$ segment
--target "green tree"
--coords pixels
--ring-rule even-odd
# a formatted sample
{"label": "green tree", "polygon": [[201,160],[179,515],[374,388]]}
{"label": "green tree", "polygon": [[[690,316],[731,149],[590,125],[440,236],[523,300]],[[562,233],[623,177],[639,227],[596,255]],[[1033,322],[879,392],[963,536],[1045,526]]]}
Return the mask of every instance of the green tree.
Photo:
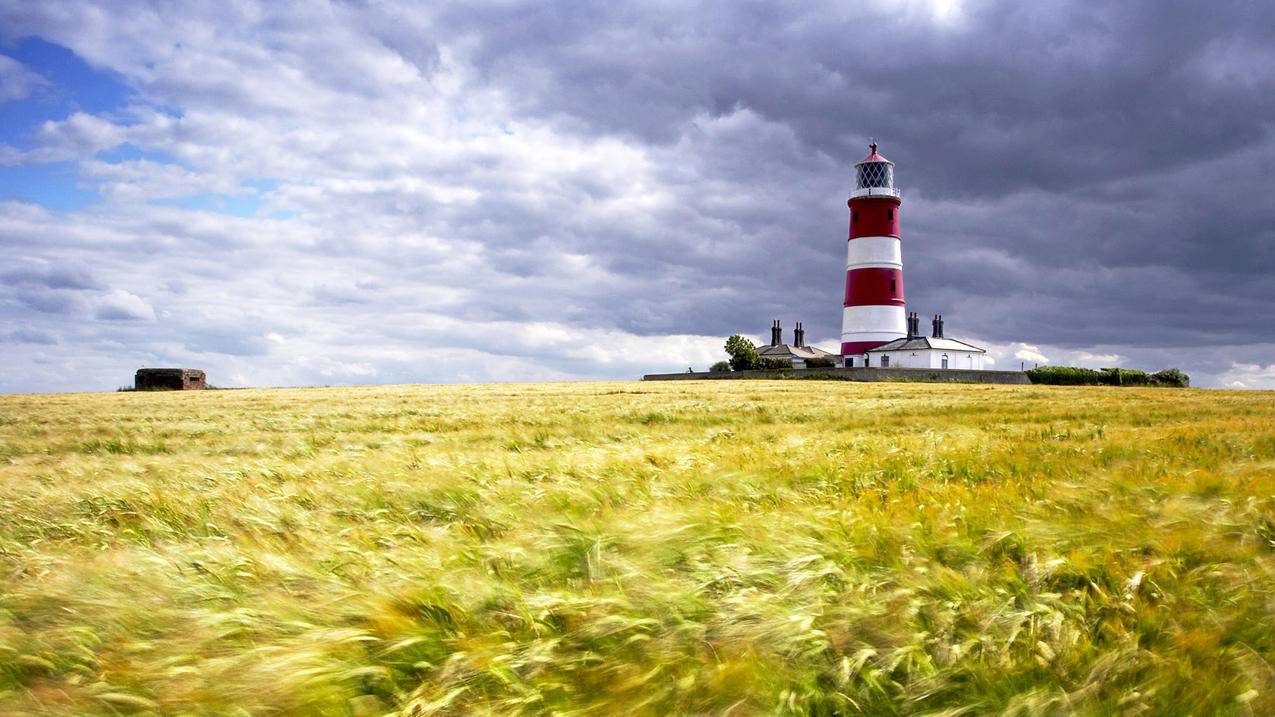
{"label": "green tree", "polygon": [[726,340],[725,351],[730,357],[729,362],[731,369],[737,371],[748,370],[757,366],[759,358],[755,345],[749,340],[739,335],[733,335]]}
{"label": "green tree", "polygon": [[1190,381],[1189,376],[1177,368],[1170,368],[1157,372],[1150,377],[1152,385],[1157,385],[1179,387],[1190,387]]}
{"label": "green tree", "polygon": [[729,372],[731,368],[729,361],[720,361],[715,363],[711,366],[710,371],[715,373],[720,372]]}

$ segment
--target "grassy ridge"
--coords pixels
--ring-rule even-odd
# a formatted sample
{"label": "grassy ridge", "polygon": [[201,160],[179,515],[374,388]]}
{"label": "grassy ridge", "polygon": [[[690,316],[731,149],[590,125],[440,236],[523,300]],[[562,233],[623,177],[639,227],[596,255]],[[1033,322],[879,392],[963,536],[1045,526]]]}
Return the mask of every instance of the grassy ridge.
{"label": "grassy ridge", "polygon": [[1275,687],[1275,394],[1187,390],[754,381],[376,388],[0,397],[0,714],[856,714],[1274,714]]}

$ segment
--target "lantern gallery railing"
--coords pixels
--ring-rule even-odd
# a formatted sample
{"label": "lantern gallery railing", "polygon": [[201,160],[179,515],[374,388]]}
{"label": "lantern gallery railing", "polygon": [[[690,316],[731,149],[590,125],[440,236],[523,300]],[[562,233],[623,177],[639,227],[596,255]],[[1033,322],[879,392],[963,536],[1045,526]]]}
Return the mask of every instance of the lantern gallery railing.
{"label": "lantern gallery railing", "polygon": [[887,197],[900,197],[900,193],[897,188],[889,187],[866,187],[853,190],[850,194],[851,199],[862,197],[878,196]]}

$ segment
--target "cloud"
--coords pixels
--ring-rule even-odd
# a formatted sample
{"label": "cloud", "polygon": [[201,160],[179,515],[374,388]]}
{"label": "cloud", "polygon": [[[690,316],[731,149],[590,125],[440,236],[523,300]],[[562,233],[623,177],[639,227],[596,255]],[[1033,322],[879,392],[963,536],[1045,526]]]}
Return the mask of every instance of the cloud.
{"label": "cloud", "polygon": [[1256,363],[1234,363],[1216,379],[1219,386],[1228,388],[1245,389],[1275,389],[1275,363],[1264,366]]}
{"label": "cloud", "polygon": [[[0,332],[30,325],[119,371],[134,361],[197,362],[230,374],[270,383],[620,376],[712,363],[726,334],[759,332],[774,318],[804,321],[810,334],[835,346],[839,331],[850,164],[864,154],[867,136],[878,135],[903,187],[904,260],[909,307],[946,315],[949,334],[986,343],[1001,367],[1046,360],[1153,368],[1178,365],[1198,376],[1221,376],[1233,361],[1266,363],[1275,334],[1275,209],[1264,197],[1274,154],[1275,79],[1270,72],[1272,10],[1228,4],[1204,9],[1139,2],[1110,7],[1074,2],[1026,9],[1012,4],[908,3],[622,7],[599,3],[338,4],[303,13],[274,3],[137,5],[69,0],[65,4],[0,4],[3,39],[35,35],[62,45],[128,86],[127,102],[109,111],[77,109],[29,123],[22,148],[0,148],[0,155],[27,167],[63,161],[101,200],[73,212],[8,201],[0,209]],[[31,385],[56,385],[56,350],[29,379]],[[877,28],[872,42],[850,42],[865,27]]]}
{"label": "cloud", "polygon": [[6,102],[25,99],[48,85],[47,81],[39,74],[31,70],[12,58],[4,55],[0,55],[0,102]]}
{"label": "cloud", "polygon": [[64,120],[50,120],[43,123],[32,133],[31,140],[37,148],[16,155],[22,163],[30,164],[90,159],[97,152],[117,146],[124,141],[125,132],[122,127],[107,119],[78,111]]}
{"label": "cloud", "polygon": [[6,334],[0,335],[0,342],[36,344],[39,345],[54,345],[58,343],[57,338],[52,334],[42,331],[23,329],[17,329]]}
{"label": "cloud", "polygon": [[1048,357],[1041,353],[1038,346],[1019,343],[1017,346],[1021,347],[1013,353],[1013,357],[1022,361],[1044,364],[1050,363]]}
{"label": "cloud", "polygon": [[12,285],[45,287],[51,289],[95,290],[105,288],[84,266],[68,265],[57,265],[49,263],[35,263],[29,265],[0,272],[0,282]]}
{"label": "cloud", "polygon": [[95,311],[95,318],[111,321],[135,321],[154,322],[156,318],[153,308],[141,298],[125,290],[117,289],[109,292],[99,299]]}
{"label": "cloud", "polygon": [[1123,362],[1126,359],[1118,354],[1096,354],[1085,351],[1079,353],[1077,362],[1079,366],[1090,367],[1113,367],[1120,366]]}
{"label": "cloud", "polygon": [[17,290],[14,295],[20,304],[37,312],[73,317],[87,313],[90,303],[84,296],[76,292],[40,287],[28,287]]}

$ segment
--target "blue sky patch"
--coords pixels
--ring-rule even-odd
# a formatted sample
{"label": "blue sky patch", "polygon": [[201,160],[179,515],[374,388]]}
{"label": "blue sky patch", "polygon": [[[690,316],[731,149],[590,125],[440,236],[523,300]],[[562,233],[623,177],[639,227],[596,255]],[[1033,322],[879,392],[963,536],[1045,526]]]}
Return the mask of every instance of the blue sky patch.
{"label": "blue sky patch", "polygon": [[99,200],[97,192],[80,180],[76,162],[55,162],[30,166],[0,166],[0,200],[36,203],[55,210],[76,210]]}
{"label": "blue sky patch", "polygon": [[62,120],[77,112],[101,114],[116,110],[126,105],[134,93],[117,73],[96,69],[66,48],[37,37],[28,37],[20,40],[13,46],[4,48],[2,52],[45,78],[49,83],[24,99],[3,103],[0,107],[4,120],[0,125],[0,142],[24,149],[29,148],[25,138],[44,121]]}

